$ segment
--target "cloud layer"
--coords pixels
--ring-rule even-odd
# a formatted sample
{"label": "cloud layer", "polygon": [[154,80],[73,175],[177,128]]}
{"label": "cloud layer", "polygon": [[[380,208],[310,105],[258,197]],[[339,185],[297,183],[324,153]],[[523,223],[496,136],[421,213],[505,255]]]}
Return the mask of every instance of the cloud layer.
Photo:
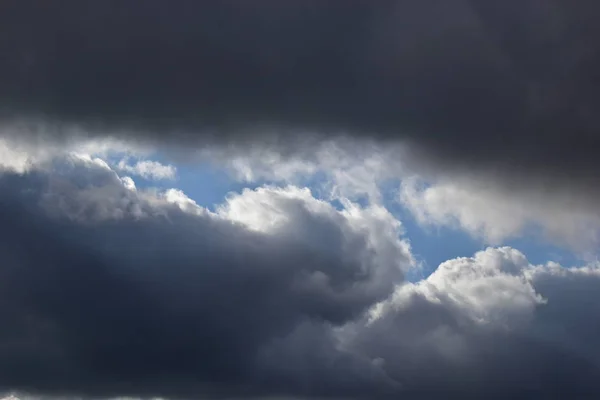
{"label": "cloud layer", "polygon": [[478,0],[436,1],[355,1],[342,5],[334,1],[281,2],[261,0],[250,6],[241,1],[229,0],[213,4],[182,0],[171,2],[104,2],[67,0],[51,6],[40,0],[12,0],[3,2],[0,18],[1,34],[0,109],[6,119],[83,125],[92,130],[157,139],[186,146],[211,141],[256,141],[269,132],[277,132],[279,144],[293,149],[301,136],[350,134],[366,138],[409,141],[417,151],[448,166],[507,173],[511,176],[539,175],[553,182],[568,177],[584,184],[596,180],[598,137],[597,111],[598,19],[600,7],[595,1]]}

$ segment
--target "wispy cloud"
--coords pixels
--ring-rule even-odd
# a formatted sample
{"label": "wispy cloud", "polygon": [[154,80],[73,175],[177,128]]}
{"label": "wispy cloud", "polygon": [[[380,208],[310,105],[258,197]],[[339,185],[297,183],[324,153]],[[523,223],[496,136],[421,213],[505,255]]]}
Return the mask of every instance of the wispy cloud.
{"label": "wispy cloud", "polygon": [[118,162],[117,167],[121,171],[150,180],[172,180],[176,179],[177,173],[177,168],[171,164],[166,165],[157,161],[149,160],[139,160],[132,164],[128,163],[128,159],[123,159]]}

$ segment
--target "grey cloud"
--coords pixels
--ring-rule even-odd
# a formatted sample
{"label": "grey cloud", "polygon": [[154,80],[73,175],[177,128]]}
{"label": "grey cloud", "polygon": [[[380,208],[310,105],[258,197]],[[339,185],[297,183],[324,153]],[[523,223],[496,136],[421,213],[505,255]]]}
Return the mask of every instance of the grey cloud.
{"label": "grey cloud", "polygon": [[586,398],[598,395],[597,380],[600,373],[600,356],[597,338],[591,334],[598,329],[597,292],[600,287],[600,271],[597,266],[578,269],[570,269],[554,265],[532,267],[520,252],[510,248],[486,249],[472,258],[449,260],[425,281],[403,286],[382,308],[378,318],[367,328],[360,328],[349,341],[371,357],[384,359],[384,370],[393,378],[402,383],[407,398],[432,398],[438,396],[469,398],[507,398],[540,399],[573,397]]}
{"label": "grey cloud", "polygon": [[[5,173],[0,180],[0,300],[0,317],[5,327],[0,333],[0,388],[45,396],[84,397],[127,396],[185,398],[204,396],[241,398],[280,395],[302,398],[429,398],[444,395],[465,398],[554,398],[598,396],[597,379],[600,373],[600,345],[597,338],[600,273],[597,264],[575,270],[554,265],[532,266],[524,255],[511,248],[488,249],[471,257],[447,261],[427,280],[393,287],[402,280],[401,268],[411,261],[407,248],[395,238],[399,227],[379,209],[339,212],[300,189],[265,187],[231,196],[217,213],[209,213],[175,190],[163,194],[133,189],[99,160],[79,156],[65,159],[23,175]],[[368,323],[368,315],[378,316]]]}
{"label": "grey cloud", "polygon": [[[262,231],[247,223],[204,211],[176,192],[166,196],[129,190],[111,170],[98,161],[77,158],[54,162],[53,172],[39,170],[23,175],[5,173],[0,180],[1,319],[4,327],[0,335],[0,388],[44,395],[98,397],[129,396],[185,398],[202,396],[323,395],[369,397],[395,390],[394,382],[368,360],[338,348],[330,330],[360,316],[369,306],[385,298],[402,278],[401,263],[410,263],[410,253],[387,260],[371,252],[368,229],[361,229],[336,211],[293,196],[264,191],[260,200],[279,206],[285,218],[274,233]],[[301,340],[307,343],[300,359],[288,355]],[[306,237],[310,233],[327,232],[326,236]],[[290,362],[298,363],[295,369],[285,371]]]}
{"label": "grey cloud", "polygon": [[408,141],[419,152],[450,167],[507,172],[510,176],[539,175],[555,183],[566,176],[585,184],[596,181],[598,141],[598,24],[600,6],[594,0],[537,0],[377,1],[323,1],[283,2],[264,0],[251,2],[228,0],[215,3],[187,1],[64,1],[51,5],[39,0],[11,0],[3,2],[0,14],[0,66],[0,109],[7,120],[37,118],[55,123],[80,124],[93,131],[136,132],[141,138],[179,144],[255,140],[271,128],[280,133],[279,143],[290,147],[309,131],[321,137],[345,133],[365,138]]}

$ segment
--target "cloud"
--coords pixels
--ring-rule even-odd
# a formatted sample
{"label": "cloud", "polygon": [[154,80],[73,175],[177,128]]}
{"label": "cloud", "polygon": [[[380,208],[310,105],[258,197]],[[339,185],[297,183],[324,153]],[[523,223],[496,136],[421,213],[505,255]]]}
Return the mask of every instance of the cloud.
{"label": "cloud", "polygon": [[428,184],[414,177],[402,181],[398,200],[409,209],[422,225],[445,226],[461,228],[476,237],[484,239],[487,243],[497,245],[508,239],[541,233],[542,238],[571,249],[583,255],[596,253],[600,228],[600,222],[597,207],[575,192],[562,190],[540,190],[534,187],[517,190],[505,187],[501,184],[466,178],[438,180]]}
{"label": "cloud", "polygon": [[[524,254],[510,247],[489,248],[470,257],[447,260],[427,279],[409,284],[402,279],[414,262],[400,222],[383,206],[386,180],[403,179],[401,200],[422,222],[458,226],[493,243],[540,229],[546,237],[582,251],[597,248],[598,92],[598,2],[590,0],[538,0],[380,1],[279,1],[161,2],[66,0],[54,5],[38,0],[6,0],[0,6],[0,316],[0,390],[42,397],[89,398],[125,396],[170,398],[291,396],[298,398],[597,398],[600,372],[600,267],[595,263],[575,269],[553,263],[533,266]],[[229,194],[215,212],[205,209],[177,188],[165,190],[139,187],[130,175],[156,179],[175,176],[175,170],[148,157],[158,150],[165,162],[186,161],[201,152],[260,187]],[[304,187],[307,179],[319,180],[324,197]],[[108,158],[125,161],[114,167]],[[337,208],[326,200],[340,200]]]}
{"label": "cloud", "polygon": [[118,162],[117,168],[122,171],[151,180],[173,180],[176,178],[177,170],[175,166],[171,165],[165,165],[157,161],[147,160],[141,160],[137,161],[132,165],[128,164],[126,159],[124,159]]}
{"label": "cloud", "polygon": [[84,131],[167,142],[185,148],[209,142],[246,144],[274,134],[277,144],[293,151],[308,136],[331,138],[341,134],[386,141],[408,141],[417,159],[424,158],[440,163],[444,169],[471,169],[518,178],[542,177],[557,185],[568,178],[593,192],[596,181],[598,138],[597,106],[598,32],[599,5],[594,1],[481,0],[448,2],[358,1],[342,5],[333,1],[281,2],[270,0],[254,1],[252,7],[235,0],[222,1],[217,4],[202,2],[104,2],[67,0],[51,7],[41,0],[11,0],[3,4],[0,21],[2,41],[0,78],[2,113],[6,120],[44,121],[55,136],[63,135],[65,125],[81,127]]}
{"label": "cloud", "polygon": [[463,230],[488,245],[501,245],[515,238],[530,237],[575,252],[577,256],[586,260],[595,259],[600,222],[596,203],[574,186],[553,187],[546,182],[534,181],[525,187],[502,179],[490,180],[476,173],[459,173],[423,168],[410,158],[410,148],[403,146],[386,146],[349,140],[336,140],[323,143],[308,154],[286,155],[273,149],[256,147],[242,150],[231,147],[226,151],[205,151],[205,157],[218,168],[223,168],[230,172],[232,177],[243,183],[309,184],[321,198],[333,200],[347,198],[366,204],[384,205],[410,212],[423,229],[442,226]]}
{"label": "cloud", "polygon": [[489,248],[470,257],[447,260],[429,278],[413,283],[402,282],[403,275],[414,263],[408,242],[402,239],[402,224],[382,206],[374,203],[363,207],[344,199],[339,210],[298,185],[264,186],[230,194],[214,212],[201,207],[180,190],[139,189],[130,177],[119,176],[101,157],[68,151],[22,173],[4,172],[0,178],[1,318],[5,327],[0,334],[0,389],[30,396],[73,398],[123,397],[158,398],[291,396],[297,398],[426,398],[440,395],[467,398],[556,398],[597,396],[597,377],[600,372],[599,311],[600,269],[596,263],[573,269],[553,263],[533,266],[521,252],[509,247]]}
{"label": "cloud", "polygon": [[400,239],[401,225],[386,210],[375,207],[361,208],[350,203],[341,211],[313,197],[307,189],[265,187],[231,195],[215,213],[202,208],[178,190],[159,191],[135,189],[132,179],[121,178],[103,159],[83,154],[70,154],[52,159],[52,168],[36,169],[24,174],[8,172],[0,177],[0,246],[2,282],[0,316],[5,327],[0,334],[0,388],[44,396],[107,397],[121,396],[166,397],[293,395],[298,396],[377,396],[397,390],[396,383],[369,359],[339,347],[333,330],[356,318],[389,295],[413,261],[408,243]]}
{"label": "cloud", "polygon": [[140,143],[120,140],[110,137],[92,138],[80,137],[74,140],[64,142],[49,140],[42,134],[37,138],[33,139],[25,134],[23,130],[17,127],[13,127],[0,132],[0,171],[10,171],[20,173],[48,168],[54,159],[70,153],[74,155],[81,155],[107,158],[112,155],[135,157],[146,157],[154,153],[155,149]]}
{"label": "cloud", "polygon": [[597,393],[596,378],[600,372],[600,349],[598,339],[591,334],[598,328],[597,307],[597,291],[600,287],[600,269],[594,264],[584,268],[566,268],[554,263],[536,266],[530,264],[522,253],[509,247],[489,248],[470,257],[446,261],[428,278],[420,282],[402,284],[390,299],[378,305],[372,313],[371,321],[366,327],[360,324],[346,335],[346,346],[359,349],[374,359],[378,359],[388,375],[402,383],[405,398],[427,398],[444,395],[465,398],[541,398],[588,397]]}
{"label": "cloud", "polygon": [[372,142],[359,142],[352,140],[337,139],[324,142],[313,148],[308,152],[300,151],[291,155],[273,148],[256,146],[249,148],[239,148],[231,145],[227,150],[210,148],[200,152],[202,156],[221,168],[226,169],[236,179],[245,183],[253,183],[266,181],[281,184],[291,183],[295,184],[308,182],[318,189],[323,198],[332,199],[348,198],[354,200],[363,200],[372,204],[381,204],[387,193],[383,193],[381,186],[388,180],[397,180],[408,174],[411,169],[404,161],[402,157],[408,150],[401,146],[382,146]]}

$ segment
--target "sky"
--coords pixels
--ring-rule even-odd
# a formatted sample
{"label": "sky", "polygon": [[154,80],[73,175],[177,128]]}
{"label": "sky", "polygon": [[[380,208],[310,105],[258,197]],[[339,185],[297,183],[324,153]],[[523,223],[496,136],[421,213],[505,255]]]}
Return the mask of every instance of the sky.
{"label": "sky", "polygon": [[219,2],[67,0],[52,4],[39,0],[6,0],[0,6],[0,278],[0,397],[23,400],[48,399],[349,399],[536,399],[593,398],[600,395],[600,293],[599,126],[600,4],[590,0],[518,0],[326,1],[224,0]]}

